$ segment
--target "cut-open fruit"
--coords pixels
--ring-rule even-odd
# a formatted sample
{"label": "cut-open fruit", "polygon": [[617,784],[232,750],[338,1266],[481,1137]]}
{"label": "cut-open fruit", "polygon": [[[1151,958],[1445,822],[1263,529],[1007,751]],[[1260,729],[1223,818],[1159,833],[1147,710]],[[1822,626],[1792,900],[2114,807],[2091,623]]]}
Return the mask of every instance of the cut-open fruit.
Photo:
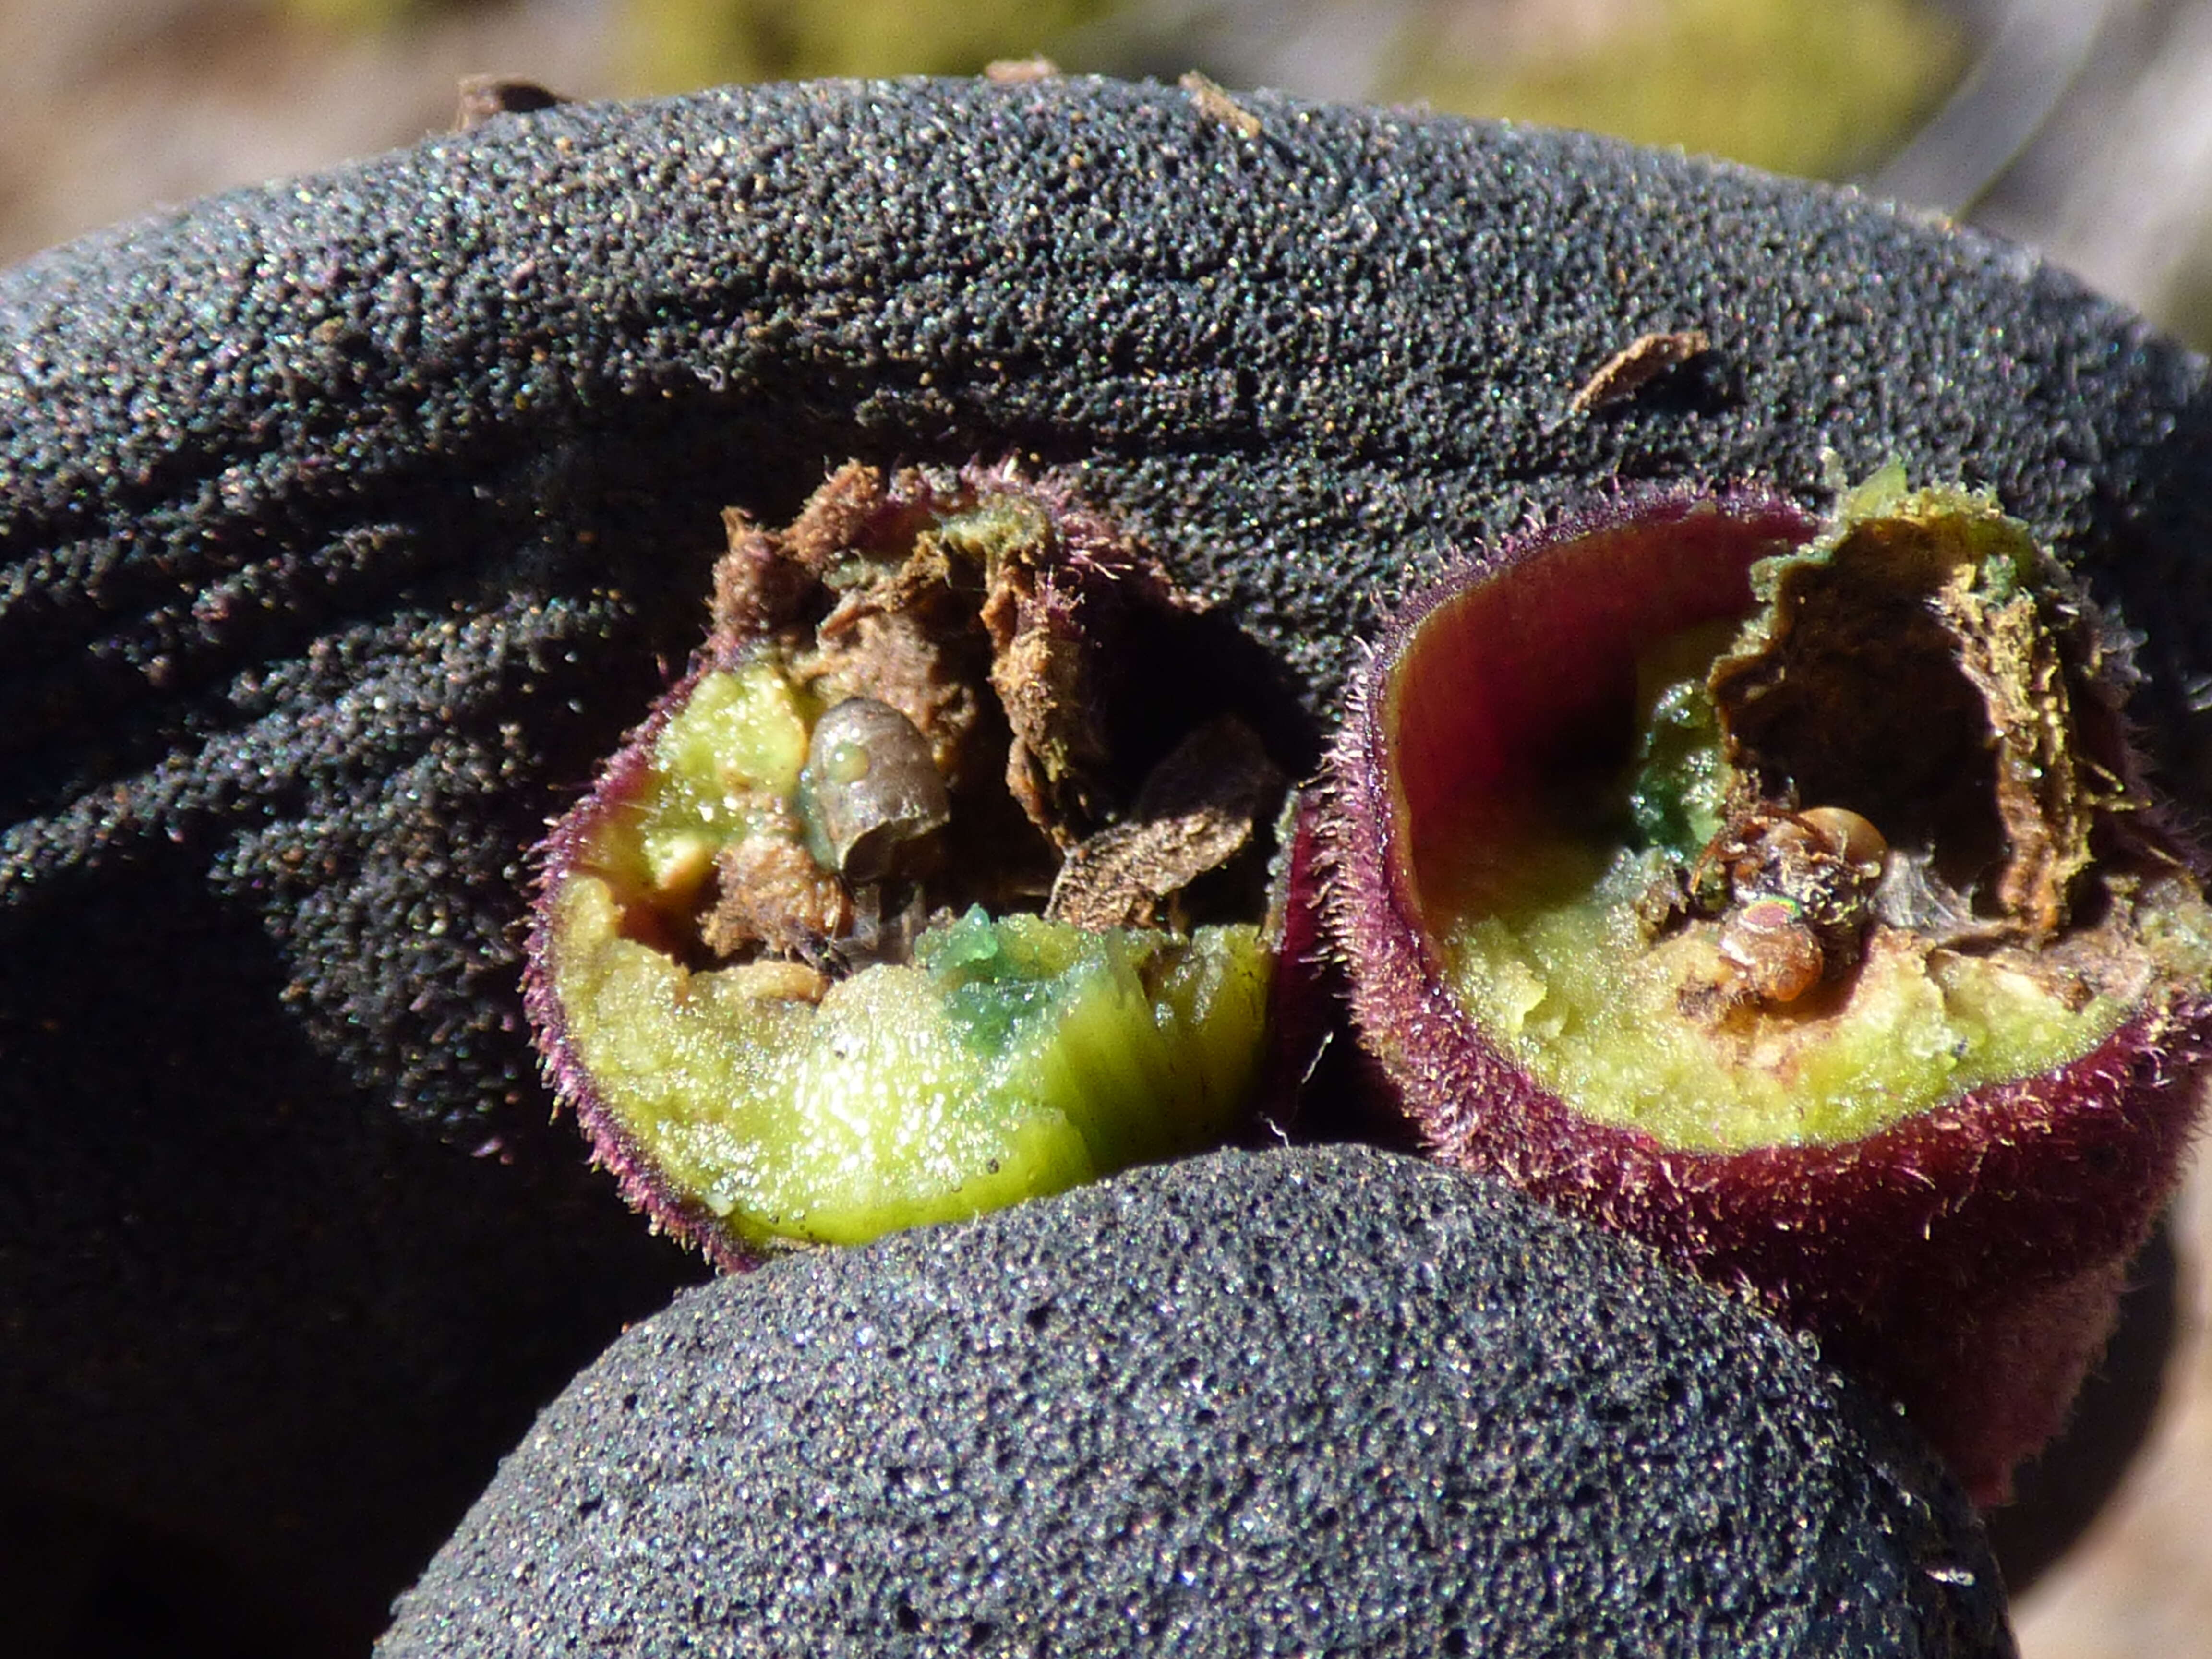
{"label": "cut-open fruit", "polygon": [[551,839],[526,988],[550,1074],[635,1202],[729,1266],[782,1244],[857,1242],[902,1226],[963,1217],[1231,1137],[1261,1071],[1273,965],[1265,915],[1269,830],[1285,783],[1250,729],[1193,677],[1178,693],[1158,672],[1191,611],[1151,563],[1066,496],[1002,472],[884,477],[856,465],[835,474],[787,531],[769,532],[732,514],[708,647]]}
{"label": "cut-open fruit", "polygon": [[2205,1066],[2212,921],[2188,856],[2143,791],[2118,710],[2128,666],[2062,568],[1987,499],[1950,489],[1911,491],[1893,469],[1846,495],[1825,526],[1773,497],[1681,493],[1622,501],[1454,574],[1396,622],[1365,680],[1333,768],[1331,915],[1364,1038],[1434,1148],[1644,1236],[1712,1278],[1742,1283],[1897,1390],[1984,1498],[2054,1426],[2102,1334],[2114,1277],[2172,1182]]}

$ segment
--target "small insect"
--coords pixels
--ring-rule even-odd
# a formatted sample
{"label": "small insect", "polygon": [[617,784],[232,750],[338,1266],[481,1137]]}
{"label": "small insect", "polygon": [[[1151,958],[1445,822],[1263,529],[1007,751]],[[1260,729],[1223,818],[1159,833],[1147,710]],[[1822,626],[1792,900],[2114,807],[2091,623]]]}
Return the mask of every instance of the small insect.
{"label": "small insect", "polygon": [[1608,359],[1580,386],[1569,404],[1571,414],[1585,415],[1599,408],[1628,398],[1663,371],[1689,361],[1711,349],[1711,338],[1704,330],[1644,333]]}

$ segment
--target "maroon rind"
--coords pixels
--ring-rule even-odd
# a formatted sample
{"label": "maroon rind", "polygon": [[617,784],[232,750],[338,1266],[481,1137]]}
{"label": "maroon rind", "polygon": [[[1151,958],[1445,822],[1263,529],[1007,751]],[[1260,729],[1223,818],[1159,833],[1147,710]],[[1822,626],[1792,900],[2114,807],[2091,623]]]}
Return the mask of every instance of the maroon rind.
{"label": "maroon rind", "polygon": [[1255,1127],[1263,1133],[1300,1142],[1364,1141],[1406,1152],[1419,1150],[1402,1116],[1388,1104],[1387,1080],[1374,1056],[1351,1041],[1345,1018],[1350,984],[1325,919],[1322,836],[1323,789],[1318,785],[1300,791],[1279,872],[1281,929],[1269,991],[1267,1054]]}
{"label": "maroon rind", "polygon": [[[1626,497],[1466,567],[1402,613],[1355,684],[1350,716],[1331,761],[1333,796],[1326,829],[1329,919],[1350,971],[1354,1019],[1428,1146],[1444,1163],[1498,1175],[1546,1200],[1643,1238],[1709,1280],[1751,1291],[1790,1325],[1817,1334],[1830,1355],[1892,1389],[1983,1504],[2002,1501],[2013,1466],[2060,1427],[2079,1379],[2104,1341],[2122,1265],[2141,1243],[2178,1176],[2212,1057],[2212,998],[2190,994],[2146,1005],[2088,1055],[2045,1074],[1988,1086],[1856,1142],[1718,1153],[1669,1150],[1645,1133],[1584,1120],[1488,1041],[1444,986],[1399,852],[1392,759],[1378,702],[1391,670],[1426,617],[1455,592],[1577,538],[1679,522],[1686,495]],[[1712,498],[1724,517],[1812,526],[1785,503],[1741,493]]]}
{"label": "maroon rind", "polygon": [[705,674],[729,662],[726,654],[703,650],[605,767],[591,790],[556,823],[538,853],[540,869],[523,969],[523,1000],[545,1075],[559,1103],[574,1113],[598,1164],[613,1174],[624,1202],[648,1217],[653,1228],[697,1249],[723,1272],[743,1271],[761,1264],[764,1255],[724,1228],[708,1207],[673,1188],[617,1117],[569,1042],[566,1014],[553,979],[551,926],[553,900],[562,884],[573,874],[609,817],[640,794],[658,737]]}

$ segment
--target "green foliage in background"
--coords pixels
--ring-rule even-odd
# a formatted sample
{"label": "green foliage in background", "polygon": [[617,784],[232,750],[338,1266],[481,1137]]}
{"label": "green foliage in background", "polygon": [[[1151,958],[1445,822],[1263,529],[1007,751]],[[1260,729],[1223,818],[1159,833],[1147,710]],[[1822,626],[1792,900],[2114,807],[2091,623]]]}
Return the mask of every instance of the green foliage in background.
{"label": "green foliage in background", "polygon": [[1487,64],[1441,54],[1433,38],[1409,40],[1392,91],[1454,112],[1601,131],[1644,143],[1674,145],[1792,174],[1838,178],[1870,165],[1894,149],[1933,110],[1966,68],[1966,44],[1954,23],[1914,0],[1656,0],[1630,9],[1594,48]]}
{"label": "green foliage in background", "polygon": [[1023,58],[1048,50],[1057,37],[1116,9],[1113,0],[620,0],[617,26],[628,46],[629,77],[641,93],[682,90],[717,82],[807,77],[975,73],[994,58]]}
{"label": "green foliage in background", "polygon": [[314,27],[362,33],[372,33],[413,21],[442,9],[459,9],[466,0],[264,0],[264,6],[279,18]]}
{"label": "green foliage in background", "polygon": [[[1401,68],[1377,95],[1425,101],[1442,110],[1602,131],[1644,143],[1673,144],[1787,173],[1836,178],[1867,167],[1891,151],[1939,101],[1966,66],[1966,40],[1932,0],[1610,0],[1599,31],[1558,29],[1556,45],[1526,27],[1534,0],[1517,0],[1522,27],[1495,42],[1484,41],[1485,0],[1431,0],[1427,21],[1405,29],[1395,58]],[[1110,71],[1128,66],[1091,59],[1099,53],[1153,64],[1173,60],[1179,8],[1107,0],[607,0],[621,55],[620,76],[636,93],[673,92],[719,82],[815,76],[975,73],[993,58],[1024,57],[1066,45],[1071,68]],[[276,15],[321,26],[366,30],[396,27],[490,0],[264,0]]]}

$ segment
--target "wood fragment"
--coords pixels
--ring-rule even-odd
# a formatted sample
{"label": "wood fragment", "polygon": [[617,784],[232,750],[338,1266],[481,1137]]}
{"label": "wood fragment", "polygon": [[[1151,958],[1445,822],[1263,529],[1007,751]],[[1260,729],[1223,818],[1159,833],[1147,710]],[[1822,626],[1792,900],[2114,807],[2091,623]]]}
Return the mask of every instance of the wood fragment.
{"label": "wood fragment", "polygon": [[455,131],[471,131],[498,114],[534,112],[568,100],[541,85],[526,80],[494,75],[477,75],[463,77],[459,83],[459,101],[454,123]]}
{"label": "wood fragment", "polygon": [[1260,118],[1242,106],[1222,86],[1194,69],[1182,75],[1178,84],[1188,93],[1202,118],[1229,127],[1248,140],[1257,138],[1263,129]]}
{"label": "wood fragment", "polygon": [[1659,374],[1711,349],[1711,337],[1703,330],[1692,330],[1644,333],[1608,359],[1583,384],[1571,400],[1570,411],[1579,416],[1629,398]]}
{"label": "wood fragment", "polygon": [[995,59],[987,64],[982,73],[985,81],[996,85],[1015,85],[1030,83],[1058,77],[1064,72],[1053,59],[1040,54],[1026,58]]}

